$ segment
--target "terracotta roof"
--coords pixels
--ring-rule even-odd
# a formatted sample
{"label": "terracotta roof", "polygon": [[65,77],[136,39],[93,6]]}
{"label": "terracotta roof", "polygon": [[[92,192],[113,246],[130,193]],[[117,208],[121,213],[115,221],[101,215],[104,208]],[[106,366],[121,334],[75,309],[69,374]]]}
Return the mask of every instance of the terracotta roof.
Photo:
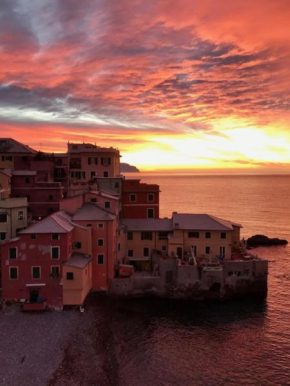
{"label": "terracotta roof", "polygon": [[17,153],[24,154],[22,153],[29,154],[37,154],[37,151],[33,149],[28,146],[21,143],[11,138],[0,138],[0,153]]}
{"label": "terracotta roof", "polygon": [[116,215],[104,209],[99,207],[96,205],[92,203],[84,203],[82,207],[81,208],[77,210],[76,214],[73,216],[72,220],[75,221],[108,221],[112,220],[116,218]]}
{"label": "terracotta roof", "polygon": [[64,265],[78,268],[85,268],[90,261],[92,260],[89,256],[79,253],[73,253],[71,258],[67,261],[64,264]]}
{"label": "terracotta roof", "polygon": [[61,211],[55,213],[39,222],[19,233],[24,234],[39,233],[43,234],[52,233],[67,233],[71,231],[74,227],[71,221],[71,217],[64,212],[65,211]]}
{"label": "terracotta roof", "polygon": [[122,224],[127,226],[128,230],[141,231],[172,231],[172,220],[170,219],[122,219]]}
{"label": "terracotta roof", "polygon": [[215,231],[213,230],[228,231],[233,230],[233,225],[240,226],[242,225],[238,224],[206,214],[191,214],[173,213],[173,225],[174,229],[195,230],[206,230],[211,231],[209,230]]}

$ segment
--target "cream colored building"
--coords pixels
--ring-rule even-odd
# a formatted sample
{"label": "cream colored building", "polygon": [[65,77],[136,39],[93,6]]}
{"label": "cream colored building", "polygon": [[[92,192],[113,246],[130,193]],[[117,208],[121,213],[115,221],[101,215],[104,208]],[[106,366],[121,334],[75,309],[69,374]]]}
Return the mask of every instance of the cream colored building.
{"label": "cream colored building", "polygon": [[63,305],[82,305],[88,293],[92,287],[92,258],[86,255],[79,253],[73,253],[71,258],[63,264],[63,273],[61,281],[63,289]]}
{"label": "cream colored building", "polygon": [[15,238],[20,231],[24,230],[27,226],[27,198],[8,198],[4,200],[0,200],[0,241],[7,240],[11,238]]}
{"label": "cream colored building", "polygon": [[127,228],[127,258],[130,263],[134,263],[138,268],[147,270],[151,269],[151,257],[153,252],[158,251],[164,256],[174,256],[183,259],[191,253],[198,259],[222,257],[224,259],[230,259],[233,250],[238,249],[240,245],[240,231],[241,225],[236,223],[205,214],[185,214],[173,213],[172,219],[124,219],[123,223]]}

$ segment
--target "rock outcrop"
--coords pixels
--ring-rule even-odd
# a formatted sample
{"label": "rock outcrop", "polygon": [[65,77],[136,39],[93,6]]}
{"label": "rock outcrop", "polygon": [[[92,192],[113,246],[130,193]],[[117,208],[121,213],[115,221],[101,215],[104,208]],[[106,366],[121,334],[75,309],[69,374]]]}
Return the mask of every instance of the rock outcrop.
{"label": "rock outcrop", "polygon": [[270,238],[264,235],[255,235],[247,239],[247,245],[248,247],[267,246],[271,246],[284,245],[288,244],[288,241],[284,239],[274,238]]}

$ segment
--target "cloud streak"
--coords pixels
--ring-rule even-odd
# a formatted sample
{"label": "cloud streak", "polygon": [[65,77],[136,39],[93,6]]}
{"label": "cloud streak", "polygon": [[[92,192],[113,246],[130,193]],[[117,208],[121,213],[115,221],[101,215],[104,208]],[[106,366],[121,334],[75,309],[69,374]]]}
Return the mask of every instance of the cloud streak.
{"label": "cloud streak", "polygon": [[[50,127],[51,133],[61,139],[67,134],[66,140],[74,138],[72,133],[95,134],[107,131],[109,139],[116,141],[115,145],[126,151],[131,147],[150,146],[153,136],[191,136],[202,131],[205,135],[210,132],[219,137],[227,136],[227,131],[238,127],[247,119],[248,126],[274,134],[277,129],[289,144],[290,138],[287,133],[290,114],[290,50],[287,43],[290,37],[288,22],[290,15],[289,2],[282,0],[275,1],[267,0],[262,1],[238,0],[234,2],[222,1],[222,5],[213,0],[195,1],[147,0],[94,1],[90,0],[32,0],[28,2],[13,0],[2,0],[0,15],[0,129],[6,136],[11,132],[18,139],[31,123],[34,133],[45,127]],[[135,140],[126,142],[125,132],[134,130]],[[62,128],[62,136],[56,134],[55,127]]]}

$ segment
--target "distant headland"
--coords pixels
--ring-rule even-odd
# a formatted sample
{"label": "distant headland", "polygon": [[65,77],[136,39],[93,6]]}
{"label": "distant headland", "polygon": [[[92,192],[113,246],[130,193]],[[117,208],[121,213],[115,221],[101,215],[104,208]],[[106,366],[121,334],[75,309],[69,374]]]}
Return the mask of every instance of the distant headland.
{"label": "distant headland", "polygon": [[136,167],[127,163],[120,163],[120,169],[121,173],[123,172],[127,173],[125,172],[140,172],[140,170]]}

